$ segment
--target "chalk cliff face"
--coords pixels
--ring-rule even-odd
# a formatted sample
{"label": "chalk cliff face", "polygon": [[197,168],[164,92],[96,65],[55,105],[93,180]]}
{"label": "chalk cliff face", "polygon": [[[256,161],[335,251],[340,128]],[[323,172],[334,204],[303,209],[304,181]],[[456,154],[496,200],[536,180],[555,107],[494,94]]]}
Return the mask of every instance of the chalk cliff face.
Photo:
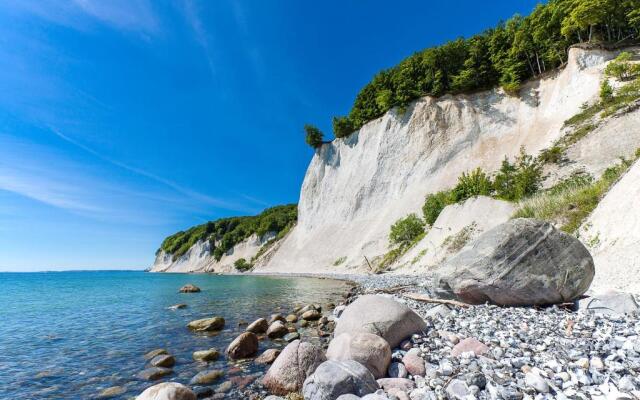
{"label": "chalk cliff face", "polygon": [[183,255],[175,259],[172,254],[169,254],[161,250],[156,256],[154,264],[150,269],[151,272],[231,272],[235,271],[234,262],[241,258],[249,262],[257,253],[264,244],[275,237],[275,233],[270,232],[261,237],[254,234],[245,240],[239,243],[231,249],[218,261],[211,255],[211,249],[209,241],[200,240],[195,244]]}
{"label": "chalk cliff face", "polygon": [[554,74],[526,84],[519,96],[509,96],[497,89],[470,95],[443,96],[437,99],[426,97],[416,102],[401,115],[393,111],[367,124],[351,136],[325,144],[317,151],[308,168],[300,194],[298,223],[269,260],[258,264],[257,270],[265,272],[306,272],[367,271],[367,260],[375,260],[387,251],[387,236],[392,223],[412,212],[419,213],[426,194],[452,187],[461,173],[479,167],[489,171],[496,170],[505,156],[514,157],[523,145],[528,154],[534,154],[551,145],[561,134],[564,121],[579,112],[581,104],[597,99],[604,63],[616,56],[611,51],[570,49],[567,66]]}

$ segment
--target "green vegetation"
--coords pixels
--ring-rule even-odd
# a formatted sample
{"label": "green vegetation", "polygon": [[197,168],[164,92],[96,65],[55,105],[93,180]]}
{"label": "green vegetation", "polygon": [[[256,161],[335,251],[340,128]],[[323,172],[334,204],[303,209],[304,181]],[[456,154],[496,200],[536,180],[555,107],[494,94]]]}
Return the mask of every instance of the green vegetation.
{"label": "green vegetation", "polygon": [[306,143],[310,146],[315,149],[319,148],[323,142],[323,133],[316,127],[312,125],[306,124],[304,128],[306,135]]}
{"label": "green vegetation", "polygon": [[347,257],[345,256],[339,258],[334,261],[333,266],[338,266],[342,264],[346,261]]}
{"label": "green vegetation", "polygon": [[628,52],[621,52],[616,58],[616,59],[609,63],[605,69],[605,73],[607,76],[614,77],[622,81],[629,79],[640,72],[640,65],[634,64],[630,62],[632,58],[632,54]]}
{"label": "green vegetation", "polygon": [[[608,43],[635,42],[640,35],[640,0],[550,0],[544,4],[539,4],[530,15],[524,17],[517,15],[493,28],[467,39],[460,38],[413,54],[394,67],[380,72],[359,92],[348,115],[332,119],[335,137],[345,137],[369,121],[379,117],[394,107],[405,109],[411,101],[426,95],[439,96],[448,93],[467,93],[501,85],[509,94],[517,94],[522,82],[563,65],[567,61],[568,49],[571,45],[585,42]],[[611,67],[611,73],[620,76],[626,76],[627,70]]]}
{"label": "green vegetation", "polygon": [[605,171],[600,179],[594,181],[590,176],[576,175],[547,190],[541,192],[522,202],[514,217],[534,218],[553,222],[560,225],[562,230],[568,233],[574,233],[588,215],[592,212],[609,189],[631,165],[632,161],[622,159],[618,165],[609,168]]}
{"label": "green vegetation", "polygon": [[392,245],[402,246],[406,246],[412,243],[419,236],[424,233],[424,222],[415,214],[411,214],[406,217],[397,221],[392,225],[389,236],[389,240]]}
{"label": "green vegetation", "polygon": [[424,218],[426,224],[430,226],[435,222],[441,212],[447,205],[454,204],[456,201],[453,196],[451,191],[441,191],[434,194],[427,195],[425,202],[422,209]]}
{"label": "green vegetation", "polygon": [[488,175],[480,168],[477,168],[469,173],[463,172],[452,192],[452,197],[457,202],[461,202],[469,198],[482,195],[489,196],[493,190],[491,181]]}
{"label": "green vegetation", "polygon": [[248,262],[243,258],[237,259],[234,263],[235,268],[240,271],[247,271],[253,268],[253,264],[252,264]]}
{"label": "green vegetation", "polygon": [[209,240],[212,254],[216,260],[220,260],[225,253],[235,245],[253,234],[262,236],[268,232],[276,232],[278,237],[282,237],[295,223],[297,219],[297,205],[284,205],[267,209],[257,216],[235,217],[225,218],[205,223],[177,233],[166,238],[161,245],[161,250],[173,255],[174,260],[186,253],[190,247],[200,240]]}
{"label": "green vegetation", "polygon": [[495,196],[502,199],[512,201],[517,201],[533,194],[538,190],[542,181],[542,165],[540,161],[525,153],[523,148],[521,148],[519,156],[517,156],[513,165],[506,157],[503,161],[500,169],[495,176],[493,185],[495,192]]}

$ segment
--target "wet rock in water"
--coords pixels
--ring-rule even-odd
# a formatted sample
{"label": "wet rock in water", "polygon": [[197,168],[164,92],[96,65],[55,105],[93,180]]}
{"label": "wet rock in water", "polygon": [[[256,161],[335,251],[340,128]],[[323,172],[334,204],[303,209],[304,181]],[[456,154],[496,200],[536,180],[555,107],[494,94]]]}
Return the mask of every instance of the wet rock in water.
{"label": "wet rock in water", "polygon": [[169,307],[167,308],[170,310],[175,310],[187,308],[187,304],[181,303],[180,304],[176,304]]}
{"label": "wet rock in water", "polygon": [[578,303],[578,309],[587,312],[603,315],[622,315],[636,313],[638,312],[640,308],[632,294],[614,291],[610,291],[601,294],[597,294],[580,300]]}
{"label": "wet rock in water", "polygon": [[172,373],[172,369],[161,367],[152,367],[144,370],[138,373],[137,377],[142,380],[146,380],[150,381],[159,379]]}
{"label": "wet rock in water", "polygon": [[197,331],[217,331],[221,330],[224,326],[225,322],[224,318],[220,317],[213,317],[211,318],[206,318],[192,321],[188,323],[187,327],[192,330]]}
{"label": "wet rock in water", "polygon": [[302,387],[305,379],[316,370],[316,367],[326,360],[323,350],[320,346],[296,340],[286,346],[267,371],[262,381],[263,384],[271,393],[279,395],[285,395],[291,392],[298,392]]}
{"label": "wet rock in water", "polygon": [[474,338],[465,338],[453,347],[451,352],[452,356],[459,356],[463,354],[463,353],[472,352],[477,356],[486,354],[489,350],[488,346]]}
{"label": "wet rock in water", "polygon": [[269,325],[273,324],[274,322],[279,321],[285,323],[286,323],[286,319],[280,314],[272,314],[270,317],[269,321]]}
{"label": "wet rock in water", "polygon": [[368,369],[361,364],[353,360],[339,361],[330,360],[319,365],[314,373],[307,378],[304,383],[302,392],[305,400],[332,400],[343,394],[353,394],[359,396],[363,396],[375,392],[379,387],[374,377]]}
{"label": "wet rock in water", "polygon": [[408,392],[415,388],[415,384],[413,380],[405,378],[383,378],[377,380],[378,385],[386,391],[392,389],[396,389]]}
{"label": "wet rock in water", "polygon": [[269,327],[269,324],[265,318],[259,318],[249,325],[246,329],[246,331],[251,332],[257,334],[261,334],[266,333]]}
{"label": "wet rock in water", "polygon": [[326,355],[327,359],[340,361],[345,360],[353,360],[360,363],[370,370],[376,379],[384,377],[391,360],[391,350],[389,345],[382,337],[366,332],[358,332],[354,333],[344,333],[336,337],[330,342]]}
{"label": "wet rock in water", "polygon": [[195,375],[190,381],[190,385],[206,385],[211,383],[217,380],[224,375],[224,371],[214,369],[202,371]]}
{"label": "wet rock in water", "polygon": [[105,389],[100,392],[97,397],[101,399],[106,399],[119,396],[126,392],[125,388],[121,386],[114,386]]}
{"label": "wet rock in water", "polygon": [[244,332],[237,337],[228,347],[226,351],[229,358],[234,359],[246,358],[254,355],[257,353],[259,344],[258,342],[258,338],[255,333],[249,332]]}
{"label": "wet rock in water", "polygon": [[276,321],[270,325],[266,333],[269,338],[273,339],[282,337],[289,333],[287,327],[280,321]]}
{"label": "wet rock in water", "polygon": [[298,314],[304,314],[305,312],[314,310],[321,313],[322,309],[321,307],[314,304],[310,304],[302,308],[298,311]]}
{"label": "wet rock in water", "polygon": [[220,353],[217,349],[213,348],[209,348],[211,349],[197,351],[193,352],[192,356],[194,360],[199,361],[206,361],[204,362],[214,361],[218,359],[220,355]]}
{"label": "wet rock in water", "polygon": [[175,365],[175,359],[173,356],[164,354],[166,355],[159,355],[155,357],[150,360],[149,364],[155,367],[164,367],[169,368]]}
{"label": "wet rock in water", "polygon": [[287,342],[291,342],[294,340],[300,339],[300,334],[297,332],[293,332],[286,334],[283,338],[283,340]]}
{"label": "wet rock in water", "polygon": [[259,364],[270,364],[274,362],[281,352],[279,349],[266,349],[260,356],[255,359],[255,362]]}
{"label": "wet rock in water", "polygon": [[169,354],[167,350],[165,349],[159,348],[161,349],[156,349],[148,352],[142,357],[146,360],[150,360],[159,355],[165,355]]}
{"label": "wet rock in water", "polygon": [[187,387],[181,384],[174,382],[165,382],[149,387],[138,396],[135,400],[196,400],[197,398],[195,393]]}
{"label": "wet rock in water", "polygon": [[304,320],[303,319],[300,323],[300,327],[303,327],[304,328],[309,326],[309,322]]}
{"label": "wet rock in water", "polygon": [[407,306],[392,299],[376,295],[366,295],[358,298],[344,310],[336,325],[334,333],[336,337],[343,333],[367,332],[379,335],[387,341],[392,348],[396,347],[405,339],[416,333],[424,332],[427,328],[425,321]]}
{"label": "wet rock in water", "polygon": [[180,288],[179,292],[184,293],[196,293],[201,291],[200,288],[192,284],[187,284]]}
{"label": "wet rock in water", "polygon": [[517,218],[502,224],[480,235],[476,241],[446,262],[437,273],[435,283],[442,293],[452,294],[466,302],[474,304],[492,303],[513,306],[563,303],[574,300],[586,292],[592,282],[595,270],[593,260],[588,250],[578,239],[558,230],[549,223],[531,219]]}
{"label": "wet rock in water", "polygon": [[301,318],[307,321],[313,321],[317,320],[321,318],[321,314],[319,311],[315,310],[308,310],[301,315]]}
{"label": "wet rock in water", "polygon": [[293,314],[289,314],[285,319],[286,319],[286,322],[293,323],[297,322],[298,320],[298,319],[297,315]]}
{"label": "wet rock in water", "polygon": [[217,393],[225,393],[229,391],[233,388],[233,383],[230,381],[226,381],[222,383],[215,389],[216,394]]}
{"label": "wet rock in water", "polygon": [[212,388],[207,386],[193,386],[192,389],[198,399],[206,398],[212,395],[214,392]]}

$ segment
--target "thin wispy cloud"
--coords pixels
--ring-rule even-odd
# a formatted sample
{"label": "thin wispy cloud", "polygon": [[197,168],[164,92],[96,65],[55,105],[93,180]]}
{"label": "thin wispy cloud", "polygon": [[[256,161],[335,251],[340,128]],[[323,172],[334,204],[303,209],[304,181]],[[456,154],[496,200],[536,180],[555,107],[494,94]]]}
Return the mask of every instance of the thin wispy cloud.
{"label": "thin wispy cloud", "polygon": [[182,3],[183,14],[187,22],[194,33],[195,39],[202,49],[207,61],[208,67],[212,77],[215,76],[216,72],[213,53],[212,39],[207,32],[199,15],[199,10],[192,0],[184,0]]}
{"label": "thin wispy cloud", "polygon": [[255,208],[248,207],[232,202],[210,196],[185,187],[174,182],[140,168],[134,167],[109,157],[103,155],[91,148],[64,134],[55,128],[49,127],[52,133],[67,142],[87,152],[103,161],[107,162],[113,165],[166,186],[185,196],[197,202],[223,209],[234,211],[249,212],[256,212]]}

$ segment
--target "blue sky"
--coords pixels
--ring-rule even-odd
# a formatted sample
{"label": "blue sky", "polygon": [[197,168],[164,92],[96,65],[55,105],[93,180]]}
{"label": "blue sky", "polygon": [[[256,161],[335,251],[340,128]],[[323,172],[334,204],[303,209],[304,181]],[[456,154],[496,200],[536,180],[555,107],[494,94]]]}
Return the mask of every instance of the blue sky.
{"label": "blue sky", "polygon": [[149,266],[162,239],[175,231],[222,216],[255,214],[267,206],[297,202],[299,190],[312,151],[305,145],[301,127],[309,121],[330,134],[330,117],[347,113],[358,90],[379,70],[393,65],[415,51],[456,37],[472,35],[517,12],[527,14],[537,2],[526,0],[428,2],[424,1],[337,0],[317,2],[287,0],[204,0],[162,1],[140,0],[9,0],[0,2],[0,270],[143,268]]}

